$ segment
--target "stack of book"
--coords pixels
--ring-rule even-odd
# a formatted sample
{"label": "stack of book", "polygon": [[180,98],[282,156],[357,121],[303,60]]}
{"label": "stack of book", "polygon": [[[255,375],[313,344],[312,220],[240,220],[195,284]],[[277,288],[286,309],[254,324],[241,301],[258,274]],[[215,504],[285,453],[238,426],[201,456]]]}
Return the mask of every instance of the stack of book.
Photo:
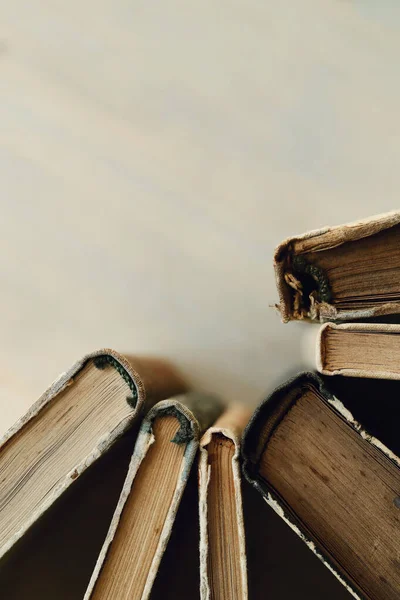
{"label": "stack of book", "polygon": [[[200,598],[204,600],[245,600],[249,598],[356,598],[372,600],[400,599],[400,445],[398,430],[400,405],[400,325],[395,322],[400,310],[400,213],[396,212],[345,226],[324,229],[286,240],[276,249],[275,265],[282,320],[322,321],[317,334],[315,371],[301,373],[281,386],[250,415],[247,405],[223,405],[217,398],[191,391],[173,367],[164,361],[126,357],[106,348],[86,356],[60,377],[0,442],[0,595],[7,600],[143,600],[149,598]],[[277,528],[267,504],[296,534]],[[285,565],[274,563],[273,556],[286,551]]]}

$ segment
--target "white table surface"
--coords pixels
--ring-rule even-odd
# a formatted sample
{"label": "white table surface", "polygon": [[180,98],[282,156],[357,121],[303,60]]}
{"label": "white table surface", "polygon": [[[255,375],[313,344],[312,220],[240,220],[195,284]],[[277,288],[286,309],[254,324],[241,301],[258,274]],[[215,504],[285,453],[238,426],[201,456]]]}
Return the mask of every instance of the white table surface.
{"label": "white table surface", "polygon": [[300,364],[302,324],[282,325],[271,305],[277,300],[271,264],[272,250],[283,237],[327,224],[337,224],[397,207],[400,178],[400,89],[398,72],[400,7],[398,3],[326,0],[281,2],[166,0],[159,2],[123,0],[36,0],[14,0],[0,5],[0,334],[0,431],[4,431],[41,393],[55,377],[87,351],[106,345],[121,351],[163,355],[174,361],[194,385],[253,405]]}

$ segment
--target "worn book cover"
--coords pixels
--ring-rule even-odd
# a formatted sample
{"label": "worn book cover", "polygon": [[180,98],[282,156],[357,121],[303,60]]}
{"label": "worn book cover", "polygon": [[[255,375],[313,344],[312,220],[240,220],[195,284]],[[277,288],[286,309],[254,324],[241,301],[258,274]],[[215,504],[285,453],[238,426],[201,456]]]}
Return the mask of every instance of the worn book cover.
{"label": "worn book cover", "polygon": [[332,227],[326,227],[286,239],[276,248],[274,256],[274,266],[279,297],[279,309],[283,321],[287,322],[294,319],[307,319],[325,321],[348,321],[400,313],[400,301],[399,277],[400,269],[400,212],[394,211],[349,224]]}
{"label": "worn book cover", "polygon": [[200,442],[199,465],[199,504],[200,526],[200,596],[202,600],[229,598],[233,600],[247,600],[248,596],[245,532],[243,517],[240,458],[241,439],[243,431],[250,418],[250,410],[237,404],[226,410],[211,428],[207,429]]}
{"label": "worn book cover", "polygon": [[[96,600],[118,594],[118,598],[139,598],[143,600],[149,598],[161,561],[169,540],[183,492],[185,488],[198,447],[201,434],[220,414],[222,407],[216,399],[202,394],[191,393],[160,402],[151,409],[141,424],[128,472],[109,530],[85,595],[85,600]],[[173,438],[167,439],[168,447],[164,446],[160,453],[151,455],[151,466],[148,460],[153,445],[157,444],[156,424],[169,417],[176,419],[179,424]],[[169,450],[174,451],[174,447],[183,450],[174,458],[179,471],[169,497],[166,490],[170,483],[169,478],[160,487],[158,479],[162,477],[162,468],[167,468],[171,465],[161,465],[162,460]],[[146,505],[154,503],[154,508],[146,520],[141,517],[147,508],[134,504],[135,494],[143,498]],[[163,517],[156,530],[151,532],[151,540],[147,535],[147,530],[152,528],[149,522],[155,515],[163,511]],[[131,524],[128,531],[125,522],[127,518]],[[127,567],[121,560],[132,566],[127,573]],[[128,557],[125,550],[129,547],[131,552]],[[138,575],[133,574],[134,568],[138,568]],[[121,577],[126,577],[122,586]],[[140,527],[143,520],[145,529]],[[179,572],[179,565],[177,565],[177,577]],[[139,554],[141,558],[137,564]]]}
{"label": "worn book cover", "polygon": [[164,362],[153,359],[127,359],[112,350],[101,349],[87,355],[74,364],[68,371],[62,374],[20,420],[5,434],[0,443],[0,468],[3,480],[0,492],[0,557],[4,555],[55,502],[95,462],[131,427],[145,402],[150,404],[185,389],[185,385],[175,371]]}
{"label": "worn book cover", "polygon": [[[304,428],[300,431],[293,420],[292,409],[302,397],[299,390],[313,388],[319,398],[314,405],[318,415],[319,402],[327,406],[327,423],[332,421],[331,415],[336,415],[335,420],[344,424],[345,433],[350,430],[354,446],[359,447],[360,455],[367,460],[368,447],[372,448],[371,452],[378,462],[373,464],[387,464],[393,474],[393,481],[397,481],[392,493],[392,497],[387,497],[385,491],[378,492],[377,499],[382,492],[385,496],[383,501],[392,520],[397,518],[396,505],[400,482],[399,470],[400,460],[394,453],[378,439],[364,429],[337,397],[327,390],[323,380],[314,373],[302,373],[279,388],[256,410],[244,434],[243,447],[243,471],[249,482],[259,491],[263,498],[337,578],[354,598],[375,598],[374,594],[365,590],[383,586],[389,598],[393,597],[393,581],[399,578],[398,567],[398,548],[395,535],[397,530],[384,534],[385,539],[390,539],[397,549],[391,558],[385,557],[390,563],[392,559],[392,572],[388,571],[383,575],[367,569],[368,589],[355,575],[355,564],[361,570],[365,570],[362,557],[367,558],[366,554],[361,552],[361,559],[347,548],[354,560],[348,563],[341,563],[328,548],[337,547],[341,539],[337,532],[337,541],[330,539],[329,544],[313,533],[312,513],[308,526],[271,482],[261,475],[260,470],[271,443],[288,414],[292,415],[287,419],[295,432],[294,437],[300,439],[307,434]],[[357,502],[354,498],[351,504],[347,504],[340,497],[336,498],[336,490],[330,491],[329,474],[321,474],[314,464],[310,463],[295,466],[292,460],[278,476],[289,482],[293,476],[296,481],[298,467],[311,476],[331,499],[341,503],[342,514],[357,513]],[[329,442],[323,425],[319,435],[325,437],[327,446],[339,456],[341,451],[345,452],[344,446],[333,446],[333,439]],[[282,449],[291,442],[281,433],[279,450],[273,450],[275,458],[269,460],[280,460],[279,456]],[[346,470],[339,469],[335,474],[336,466],[332,464],[332,472],[344,488],[348,489],[342,478],[347,477]],[[379,488],[381,479],[367,461],[367,467]],[[295,496],[307,498],[311,492],[304,488],[293,492]],[[368,535],[362,527],[358,533],[366,544]],[[355,525],[348,514],[347,531]],[[320,464],[321,470],[326,466],[327,456],[323,454],[325,458]],[[368,477],[362,468],[357,477]],[[311,422],[306,412],[305,427]],[[375,526],[373,522],[369,521],[372,533]],[[352,464],[349,458],[347,464],[348,471]],[[310,444],[316,443],[314,433]],[[365,502],[374,499],[363,496]],[[379,547],[378,535],[375,540]],[[315,423],[320,422],[315,417]],[[329,503],[324,506],[329,509]],[[303,500],[298,500],[304,505]]]}

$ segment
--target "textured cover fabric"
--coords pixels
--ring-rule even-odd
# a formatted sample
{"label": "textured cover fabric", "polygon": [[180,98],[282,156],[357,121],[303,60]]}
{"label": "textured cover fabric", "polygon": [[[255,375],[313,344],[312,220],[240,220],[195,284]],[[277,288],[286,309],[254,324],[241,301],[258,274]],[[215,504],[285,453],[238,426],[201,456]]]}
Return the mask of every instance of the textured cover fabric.
{"label": "textured cover fabric", "polygon": [[219,416],[222,407],[215,398],[195,393],[190,393],[157,403],[146,416],[141,425],[125,482],[106,538],[95,567],[85,595],[84,600],[89,600],[94,590],[97,579],[105,562],[115,534],[127,499],[131,491],[134,480],[140,466],[155,438],[152,429],[152,423],[157,416],[168,410],[170,414],[181,415],[186,418],[190,425],[190,436],[187,442],[178,482],[151,566],[142,595],[142,600],[149,598],[151,591],[160,563],[168,542],[184,489],[188,480],[194,458],[198,449],[201,433]]}
{"label": "textured cover fabric", "polygon": [[[279,296],[279,309],[283,323],[295,318],[293,314],[292,299],[290,289],[284,278],[286,259],[289,253],[296,255],[308,252],[315,252],[330,248],[336,247],[347,242],[353,241],[373,235],[400,223],[400,211],[395,211],[380,215],[363,220],[343,225],[331,227],[326,227],[289,238],[279,244],[274,253],[274,266],[277,288]],[[310,318],[318,319],[322,322],[328,321],[364,319],[387,314],[400,313],[400,303],[391,302],[372,308],[361,310],[341,310],[326,302],[320,302],[316,307]]]}
{"label": "textured cover fabric", "polygon": [[323,381],[315,372],[303,372],[276,389],[266,400],[259,405],[245,430],[243,438],[243,471],[246,478],[260,493],[268,504],[289,526],[304,542],[355,598],[362,600],[360,593],[337,567],[329,556],[321,549],[289,507],[283,503],[272,487],[264,481],[257,477],[255,466],[259,459],[259,436],[264,424],[270,413],[280,402],[292,388],[298,387],[309,382],[318,389],[328,403],[341,415],[358,434],[385,454],[400,467],[400,459],[388,448],[382,442],[365,431],[342,402],[327,390]]}
{"label": "textured cover fabric", "polygon": [[400,380],[400,374],[389,370],[366,370],[350,368],[344,368],[336,370],[328,370],[325,366],[325,338],[329,329],[335,329],[344,330],[367,333],[369,332],[382,333],[388,333],[400,335],[400,325],[384,323],[349,323],[337,324],[329,322],[320,327],[316,347],[316,363],[317,369],[321,374],[330,376],[339,375],[354,377]]}
{"label": "textured cover fabric", "polygon": [[[71,484],[77,480],[86,469],[108,450],[113,443],[130,427],[143,408],[144,403],[152,405],[161,398],[165,398],[171,393],[177,393],[185,390],[186,386],[168,364],[154,359],[133,359],[129,362],[125,357],[110,349],[99,349],[82,357],[67,371],[61,374],[24,416],[17,421],[6,433],[0,441],[0,450],[34,418],[40,418],[40,414],[51,402],[55,401],[59,394],[67,387],[73,383],[73,378],[89,361],[98,357],[110,357],[118,362],[137,389],[136,404],[128,418],[106,436],[99,440],[88,455],[67,474],[46,501],[39,506],[37,510],[21,523],[20,529],[0,550],[0,557],[4,555],[26,531],[59,497]],[[163,386],[160,386],[157,380],[157,369],[162,373]],[[140,373],[136,369],[140,369]]]}
{"label": "textured cover fabric", "polygon": [[237,515],[240,550],[241,576],[243,593],[242,600],[247,600],[248,596],[245,533],[243,517],[241,482],[240,459],[241,436],[250,416],[250,412],[241,406],[234,406],[226,411],[211,428],[206,431],[200,442],[199,465],[199,507],[200,529],[200,594],[201,600],[210,600],[211,594],[207,565],[209,548],[208,537],[207,504],[207,496],[210,477],[210,469],[207,446],[210,442],[213,434],[220,433],[234,443],[235,451],[232,461],[232,467],[234,482],[236,511]]}

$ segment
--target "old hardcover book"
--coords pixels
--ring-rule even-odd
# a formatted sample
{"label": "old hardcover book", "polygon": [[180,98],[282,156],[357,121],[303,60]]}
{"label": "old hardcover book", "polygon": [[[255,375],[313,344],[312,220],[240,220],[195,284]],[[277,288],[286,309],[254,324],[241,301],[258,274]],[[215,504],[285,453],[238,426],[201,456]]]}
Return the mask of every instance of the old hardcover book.
{"label": "old hardcover book", "polygon": [[277,285],[280,301],[279,308],[284,322],[294,319],[310,319],[323,321],[354,320],[400,313],[400,212],[392,212],[362,221],[334,227],[328,227],[290,238],[279,245],[275,251],[274,262]]}
{"label": "old hardcover book", "polygon": [[362,429],[342,403],[325,388],[322,379],[312,373],[303,373],[274,392],[270,398],[259,407],[246,430],[243,444],[244,472],[249,481],[259,490],[267,502],[306,543],[343,584],[355,598],[394,600],[398,598],[400,586],[400,463],[398,457],[380,441]]}
{"label": "old hardcover book", "polygon": [[242,504],[240,458],[240,442],[243,430],[250,417],[250,410],[241,406],[233,406],[226,410],[213,426],[206,431],[200,442],[199,471],[200,556],[200,592],[201,600],[244,600],[248,599],[245,536]]}
{"label": "old hardcover book", "polygon": [[60,376],[27,413],[4,435],[0,445],[0,558],[4,555],[74,482],[130,427],[146,401],[151,404],[170,395],[186,389],[182,381],[168,364],[155,360],[135,359],[129,361],[112,350],[102,349],[87,355],[80,360],[68,371]]}
{"label": "old hardcover book", "polygon": [[[105,541],[85,595],[85,600],[97,600],[113,598],[120,600],[143,600],[149,597],[160,563],[168,542],[184,489],[186,485],[198,446],[201,433],[216,419],[221,411],[221,406],[214,398],[193,393],[160,402],[151,409],[141,425],[126,480]],[[180,577],[180,567],[176,564],[176,575]]]}
{"label": "old hardcover book", "polygon": [[385,379],[400,379],[400,325],[375,323],[350,323],[342,324],[326,323],[319,330],[316,348],[317,354],[316,359],[318,371],[326,375],[342,375],[346,376]]}
{"label": "old hardcover book", "polygon": [[83,473],[29,529],[0,560],[0,597],[9,600],[82,600],[108,530],[128,469],[136,437],[138,420],[135,424]]}

